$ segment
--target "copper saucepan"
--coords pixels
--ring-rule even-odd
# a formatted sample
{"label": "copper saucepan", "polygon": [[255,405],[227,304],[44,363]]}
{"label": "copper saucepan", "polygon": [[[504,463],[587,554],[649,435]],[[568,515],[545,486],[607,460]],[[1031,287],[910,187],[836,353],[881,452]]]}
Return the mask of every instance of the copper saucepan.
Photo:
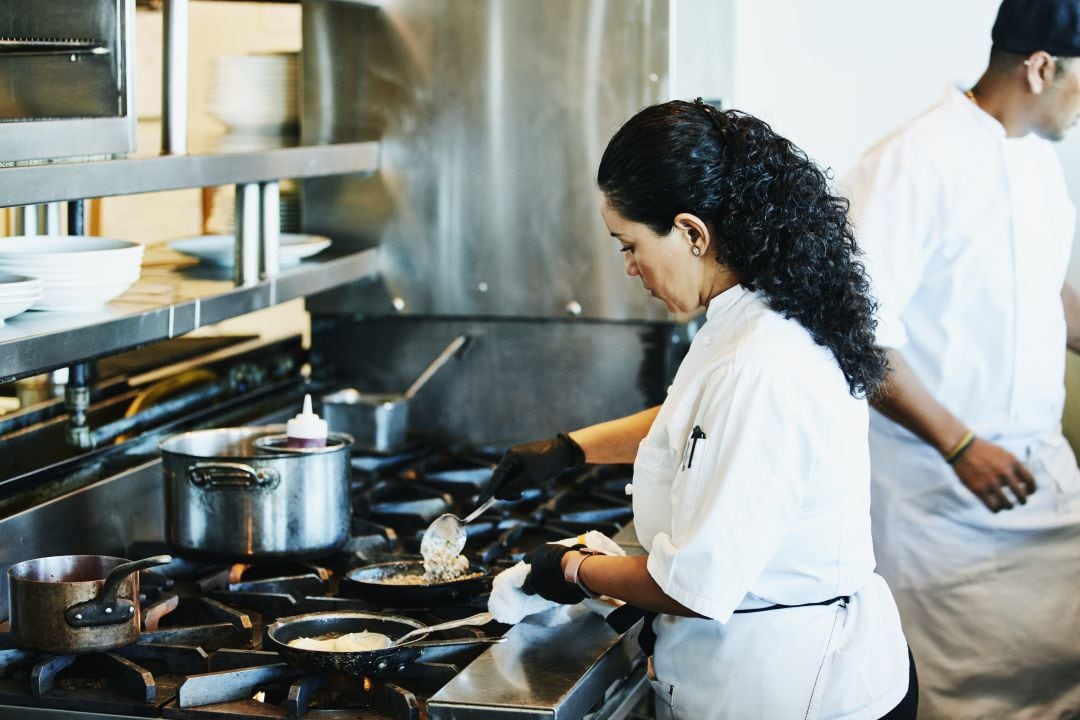
{"label": "copper saucepan", "polygon": [[137,639],[141,625],[138,570],[171,562],[171,555],[159,555],[136,561],[102,555],[65,555],[28,560],[12,565],[8,570],[10,631],[13,642],[20,648],[55,654],[75,654],[107,651],[132,643]]}

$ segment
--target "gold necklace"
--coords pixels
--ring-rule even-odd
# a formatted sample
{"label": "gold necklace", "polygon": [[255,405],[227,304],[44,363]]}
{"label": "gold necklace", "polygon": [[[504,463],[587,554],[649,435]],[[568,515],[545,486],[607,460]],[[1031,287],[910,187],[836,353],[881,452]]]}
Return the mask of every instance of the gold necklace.
{"label": "gold necklace", "polygon": [[979,108],[979,103],[976,97],[974,91],[973,87],[965,91],[964,95],[968,98]]}

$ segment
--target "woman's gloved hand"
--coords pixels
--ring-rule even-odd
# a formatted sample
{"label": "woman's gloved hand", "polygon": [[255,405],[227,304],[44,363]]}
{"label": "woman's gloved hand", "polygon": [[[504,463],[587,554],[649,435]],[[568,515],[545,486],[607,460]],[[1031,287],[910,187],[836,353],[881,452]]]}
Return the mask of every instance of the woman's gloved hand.
{"label": "woman's gloved hand", "polygon": [[585,547],[579,544],[568,546],[552,543],[547,543],[536,548],[526,555],[524,559],[530,566],[530,571],[521,589],[528,594],[536,594],[546,599],[563,604],[575,604],[585,599],[585,594],[577,585],[566,582],[561,565],[562,558],[567,552]]}
{"label": "woman's gloved hand", "polygon": [[494,471],[491,478],[478,497],[477,503],[481,504],[493,496],[501,500],[516,499],[523,490],[540,486],[553,479],[566,469],[584,464],[586,455],[579,445],[564,432],[555,437],[513,446],[503,456]]}

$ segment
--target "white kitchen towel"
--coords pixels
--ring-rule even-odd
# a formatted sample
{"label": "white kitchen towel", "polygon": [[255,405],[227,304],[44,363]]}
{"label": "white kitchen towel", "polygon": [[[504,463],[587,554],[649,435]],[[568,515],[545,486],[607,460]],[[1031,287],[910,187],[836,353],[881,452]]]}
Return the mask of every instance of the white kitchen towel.
{"label": "white kitchen towel", "polygon": [[[521,589],[530,570],[528,563],[522,561],[494,577],[488,608],[498,622],[509,624],[515,624],[527,616],[545,611],[561,605],[537,595],[528,595]],[[567,546],[580,544],[608,555],[625,556],[625,551],[609,538],[598,531],[592,530],[580,535],[557,542]],[[586,600],[586,605],[592,610],[605,615],[621,603],[607,599]]]}

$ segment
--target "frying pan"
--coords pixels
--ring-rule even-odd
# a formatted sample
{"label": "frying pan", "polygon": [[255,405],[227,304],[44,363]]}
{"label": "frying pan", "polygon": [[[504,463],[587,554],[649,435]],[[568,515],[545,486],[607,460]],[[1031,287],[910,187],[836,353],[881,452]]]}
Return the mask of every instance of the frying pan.
{"label": "frying pan", "polygon": [[356,676],[403,671],[407,665],[420,660],[435,661],[466,646],[492,644],[504,641],[505,637],[466,638],[436,641],[424,641],[422,634],[420,640],[408,642],[401,646],[368,651],[345,652],[308,650],[288,646],[288,642],[303,637],[317,637],[366,631],[384,634],[393,640],[413,630],[425,627],[423,623],[408,617],[383,613],[351,611],[327,611],[282,618],[270,625],[266,635],[268,648],[279,652],[289,664],[314,673],[343,673]]}
{"label": "frying pan", "polygon": [[[348,572],[340,582],[339,595],[362,599],[380,607],[391,607],[407,609],[421,609],[461,603],[490,590],[493,578],[486,566],[470,563],[465,579],[416,585],[390,584],[384,581],[387,577],[403,575],[424,575],[423,560],[400,560],[356,568]],[[475,577],[467,576],[481,573]]]}

